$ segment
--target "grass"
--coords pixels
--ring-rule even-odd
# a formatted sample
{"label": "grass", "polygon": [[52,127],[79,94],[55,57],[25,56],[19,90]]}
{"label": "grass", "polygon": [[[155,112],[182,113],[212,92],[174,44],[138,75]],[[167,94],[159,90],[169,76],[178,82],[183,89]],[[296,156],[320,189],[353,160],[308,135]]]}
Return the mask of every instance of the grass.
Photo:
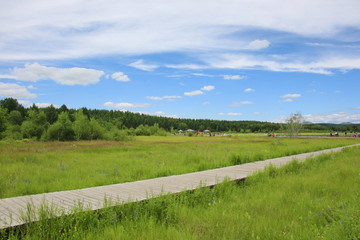
{"label": "grass", "polygon": [[292,139],[284,138],[250,137],[245,136],[237,137],[226,136],[204,137],[171,136],[166,137],[137,137],[135,141],[125,143],[104,141],[72,142],[52,142],[48,143],[36,142],[0,143],[0,198],[4,198],[25,195],[98,186],[193,172],[283,156],[296,154],[358,143],[360,139],[354,138],[300,138]]}
{"label": "grass", "polygon": [[240,184],[225,181],[211,189],[200,187],[192,192],[185,192],[174,195],[166,195],[142,202],[125,204],[107,208],[97,211],[86,211],[81,207],[74,210],[72,215],[63,215],[59,218],[47,219],[55,211],[45,208],[40,211],[43,217],[41,221],[34,223],[30,223],[20,228],[0,232],[0,236],[12,239],[22,238],[27,239],[360,239],[360,213],[359,209],[360,195],[360,147],[346,149],[339,153],[326,154],[306,161],[302,163],[294,161],[281,168],[270,167],[265,170],[250,177]]}

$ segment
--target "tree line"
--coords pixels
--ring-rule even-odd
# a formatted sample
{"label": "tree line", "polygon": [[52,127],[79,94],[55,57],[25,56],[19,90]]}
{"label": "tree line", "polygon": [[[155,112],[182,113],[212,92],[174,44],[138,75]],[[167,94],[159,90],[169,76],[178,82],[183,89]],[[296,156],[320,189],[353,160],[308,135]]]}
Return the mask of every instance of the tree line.
{"label": "tree line", "polygon": [[[137,135],[160,135],[164,136],[169,133],[174,133],[181,129],[182,130],[193,129],[197,131],[203,131],[207,129],[213,132],[236,132],[240,133],[257,132],[284,132],[286,127],[285,124],[255,121],[233,121],[202,119],[187,119],[173,118],[112,110],[103,110],[82,108],[80,109],[69,109],[66,105],[56,108],[52,105],[44,108],[40,108],[33,104],[31,107],[26,108],[15,99],[11,98],[6,98],[0,101],[0,138],[17,139],[33,139],[45,141],[50,141],[57,140],[61,141],[72,140],[89,140],[102,139],[123,141]],[[360,125],[350,124],[339,125],[337,124],[306,124],[302,127],[307,131],[358,131]]]}

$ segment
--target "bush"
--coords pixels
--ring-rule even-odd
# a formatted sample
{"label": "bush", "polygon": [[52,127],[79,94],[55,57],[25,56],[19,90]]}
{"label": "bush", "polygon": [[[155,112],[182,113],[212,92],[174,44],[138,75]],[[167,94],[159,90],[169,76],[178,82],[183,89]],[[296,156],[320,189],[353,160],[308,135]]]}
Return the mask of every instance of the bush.
{"label": "bush", "polygon": [[70,120],[69,121],[69,116],[67,112],[62,112],[59,116],[57,122],[50,126],[47,133],[49,141],[50,140],[56,140],[60,141],[73,140],[75,134],[73,129],[72,128],[72,124]]}

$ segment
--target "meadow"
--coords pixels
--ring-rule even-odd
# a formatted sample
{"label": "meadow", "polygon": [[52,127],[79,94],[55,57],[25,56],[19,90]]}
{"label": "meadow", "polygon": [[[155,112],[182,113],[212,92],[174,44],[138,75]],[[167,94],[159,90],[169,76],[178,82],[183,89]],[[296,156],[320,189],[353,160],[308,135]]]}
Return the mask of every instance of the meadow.
{"label": "meadow", "polygon": [[97,211],[87,211],[84,207],[74,208],[72,215],[62,215],[61,217],[48,219],[56,210],[45,207],[39,211],[42,218],[39,222],[29,223],[19,228],[4,230],[0,231],[0,237],[14,239],[22,238],[27,239],[360,239],[360,213],[358,205],[360,201],[360,147],[346,148],[340,153],[325,154],[301,163],[294,161],[281,168],[270,167],[263,171],[248,177],[244,182],[236,183],[226,181],[212,188],[199,188],[194,191],[171,195],[165,195],[142,202],[122,204]]}
{"label": "meadow", "polygon": [[105,141],[51,142],[0,142],[0,198],[5,198],[17,196],[105,185],[140,180],[217,168],[249,162],[319,150],[358,143],[360,139],[354,138],[277,138],[246,136],[221,136],[211,137],[207,136],[199,137],[176,136],[158,137],[153,136],[149,137],[137,137],[132,141],[127,142]]}

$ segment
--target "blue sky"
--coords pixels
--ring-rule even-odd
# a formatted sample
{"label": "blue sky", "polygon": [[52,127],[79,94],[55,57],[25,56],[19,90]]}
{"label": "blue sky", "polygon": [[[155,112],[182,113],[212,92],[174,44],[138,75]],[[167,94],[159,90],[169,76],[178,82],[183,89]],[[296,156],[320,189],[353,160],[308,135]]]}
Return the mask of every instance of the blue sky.
{"label": "blue sky", "polygon": [[64,104],[72,108],[110,109],[181,118],[203,118],[225,120],[252,120],[282,122],[292,113],[300,112],[307,121],[340,123],[345,122],[360,123],[360,13],[360,2],[356,0],[304,0],[300,1],[260,0],[192,1],[188,0],[174,1],[154,0],[115,1],[109,0],[99,2],[75,0],[51,1],[0,1],[0,98],[13,97],[25,106],[33,104],[44,107],[52,104],[58,107]]}

